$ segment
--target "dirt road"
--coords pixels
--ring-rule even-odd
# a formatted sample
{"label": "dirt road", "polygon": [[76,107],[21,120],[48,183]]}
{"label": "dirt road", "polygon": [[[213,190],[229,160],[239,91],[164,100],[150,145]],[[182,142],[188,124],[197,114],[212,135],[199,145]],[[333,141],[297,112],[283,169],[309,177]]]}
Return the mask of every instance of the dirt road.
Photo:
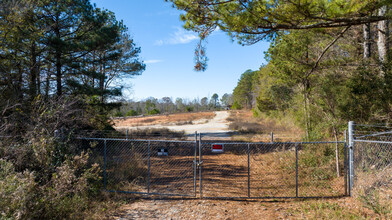
{"label": "dirt road", "polygon": [[226,219],[224,220],[244,219],[248,220],[253,219],[295,219],[299,218],[298,213],[295,213],[295,205],[285,202],[270,202],[266,201],[262,202],[258,201],[233,201],[211,200],[141,200],[139,201],[122,207],[117,212],[116,216],[113,216],[113,219],[123,220],[128,219]]}
{"label": "dirt road", "polygon": [[230,132],[228,128],[229,123],[226,119],[230,116],[228,111],[216,111],[214,118],[209,120],[205,119],[201,119],[193,121],[192,124],[178,125],[160,125],[162,124],[143,126],[139,126],[135,127],[135,126],[130,127],[126,126],[117,126],[116,129],[130,129],[128,130],[137,129],[160,128],[167,128],[174,131],[184,131],[188,135],[192,135],[196,132],[201,133],[212,135],[219,137],[226,137],[231,135],[227,134]]}

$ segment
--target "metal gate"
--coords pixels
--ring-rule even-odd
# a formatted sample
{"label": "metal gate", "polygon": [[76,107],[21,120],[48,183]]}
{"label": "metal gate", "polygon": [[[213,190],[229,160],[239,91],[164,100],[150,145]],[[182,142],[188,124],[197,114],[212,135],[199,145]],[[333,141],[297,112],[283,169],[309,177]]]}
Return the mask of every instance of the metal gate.
{"label": "metal gate", "polygon": [[[199,192],[200,198],[222,198],[231,199],[262,198],[290,198],[339,197],[348,195],[347,182],[347,148],[345,142],[288,142],[266,143],[242,143],[207,141],[202,141],[200,136],[199,145]],[[218,146],[220,150],[216,151],[213,146]]]}
{"label": "metal gate", "polygon": [[[347,184],[347,152],[345,142],[295,142],[251,143],[224,142],[205,140],[200,136],[193,141],[145,140],[136,140],[97,138],[82,138],[83,145],[91,151],[90,162],[99,164],[103,172],[103,188],[108,191],[152,195],[183,197],[210,198],[298,198],[325,197],[335,197],[348,195]],[[213,149],[216,145],[219,149]]]}
{"label": "metal gate", "polygon": [[97,138],[82,138],[78,140],[83,142],[82,146],[86,146],[91,151],[91,155],[89,159],[91,164],[95,163],[99,164],[103,174],[103,187],[105,191],[114,192],[129,193],[151,195],[190,197],[196,197],[196,164],[198,146],[196,141],[145,140],[133,140],[119,139]]}

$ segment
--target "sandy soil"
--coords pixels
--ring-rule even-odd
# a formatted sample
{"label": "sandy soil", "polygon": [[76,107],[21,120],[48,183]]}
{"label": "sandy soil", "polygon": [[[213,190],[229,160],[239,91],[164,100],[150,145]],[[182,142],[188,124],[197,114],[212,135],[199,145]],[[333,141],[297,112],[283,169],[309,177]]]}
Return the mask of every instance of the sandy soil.
{"label": "sandy soil", "polygon": [[230,116],[228,111],[216,111],[214,119],[199,119],[192,122],[192,124],[178,125],[165,125],[161,124],[141,126],[129,126],[119,125],[114,127],[117,129],[130,129],[128,130],[137,129],[162,128],[167,128],[174,131],[185,131],[185,134],[193,134],[197,131],[199,133],[212,134],[216,134],[219,136],[225,136],[230,132],[228,128],[229,124],[226,119]]}
{"label": "sandy soil", "polygon": [[121,207],[113,218],[121,220],[126,219],[224,219],[228,220],[241,219],[245,219],[249,220],[254,219],[297,219],[300,217],[294,215],[294,205],[289,202],[249,201],[234,201],[212,200],[140,200],[140,201]]}

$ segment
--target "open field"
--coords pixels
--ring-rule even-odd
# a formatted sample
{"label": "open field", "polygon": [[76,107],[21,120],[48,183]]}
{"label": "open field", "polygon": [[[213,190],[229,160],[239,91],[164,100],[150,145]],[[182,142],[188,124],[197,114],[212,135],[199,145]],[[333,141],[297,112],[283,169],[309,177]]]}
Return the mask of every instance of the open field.
{"label": "open field", "polygon": [[[117,118],[116,117],[113,121],[116,127],[133,127],[137,126],[160,125],[176,125],[198,123],[204,123],[210,119],[215,117],[215,112],[198,112],[196,113],[183,113],[163,115],[158,115],[139,117]],[[201,121],[201,119],[205,119]]]}
{"label": "open field", "polygon": [[186,134],[190,139],[194,139],[195,132],[202,133],[209,136],[218,137],[225,139],[230,138],[229,122],[227,120],[229,113],[228,111],[218,111],[214,112],[185,113],[169,115],[165,116],[158,116],[138,118],[132,118],[118,121],[114,121],[116,130],[123,130],[138,131],[153,129],[168,129],[175,132],[182,132]]}
{"label": "open field", "polygon": [[166,115],[138,117],[124,118],[113,119],[114,125],[117,130],[129,130],[134,132],[152,129],[158,130],[161,129],[168,129],[174,132],[182,132],[190,138],[196,131],[204,134],[205,138],[210,139],[222,139],[239,141],[264,142],[269,142],[271,139],[271,132],[274,132],[274,141],[300,141],[304,133],[301,129],[296,126],[291,122],[277,122],[276,120],[265,118],[254,118],[251,110],[231,110],[229,111],[203,112],[193,113],[185,113]]}

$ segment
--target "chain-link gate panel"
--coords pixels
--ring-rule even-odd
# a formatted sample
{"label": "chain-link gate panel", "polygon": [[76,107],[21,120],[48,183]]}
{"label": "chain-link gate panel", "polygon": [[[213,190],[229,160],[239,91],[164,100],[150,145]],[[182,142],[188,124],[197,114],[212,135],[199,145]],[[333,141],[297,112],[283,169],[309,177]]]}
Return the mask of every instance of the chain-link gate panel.
{"label": "chain-link gate panel", "polygon": [[197,146],[195,141],[168,141],[146,140],[100,139],[82,139],[81,141],[90,149],[91,153],[90,159],[91,163],[98,163],[103,171],[103,188],[109,191],[155,195],[182,196],[195,196],[196,181],[196,177],[195,173],[196,169],[195,163]]}
{"label": "chain-link gate panel", "polygon": [[196,142],[166,141],[150,141],[150,177],[149,192],[156,194],[187,196],[195,196],[195,168],[194,164],[195,158]]}
{"label": "chain-link gate panel", "polygon": [[257,197],[274,198],[281,197],[295,197],[296,193],[295,164],[296,160],[295,149],[295,145],[290,143],[258,143],[256,144],[249,144],[250,148],[250,190],[250,197]]}
{"label": "chain-link gate panel", "polygon": [[334,197],[347,195],[347,162],[345,144],[342,142],[325,142],[303,143],[298,142],[268,143],[235,143],[225,142],[203,141],[200,146],[201,151],[199,157],[201,164],[200,171],[200,193],[203,198],[287,198],[310,197]]}
{"label": "chain-link gate panel", "polygon": [[309,143],[301,144],[297,144],[298,153],[298,197],[334,197],[346,195],[347,191],[346,185],[347,183],[345,179],[347,175],[345,143]]}
{"label": "chain-link gate panel", "polygon": [[[200,177],[202,179],[201,184],[202,184],[201,191],[203,198],[228,197],[248,197],[248,180],[249,176],[248,163],[248,145],[240,143],[207,143],[203,142],[201,145],[201,155],[199,155],[202,161],[202,173]],[[213,145],[219,146],[221,145],[223,149],[222,152],[214,152]]]}

